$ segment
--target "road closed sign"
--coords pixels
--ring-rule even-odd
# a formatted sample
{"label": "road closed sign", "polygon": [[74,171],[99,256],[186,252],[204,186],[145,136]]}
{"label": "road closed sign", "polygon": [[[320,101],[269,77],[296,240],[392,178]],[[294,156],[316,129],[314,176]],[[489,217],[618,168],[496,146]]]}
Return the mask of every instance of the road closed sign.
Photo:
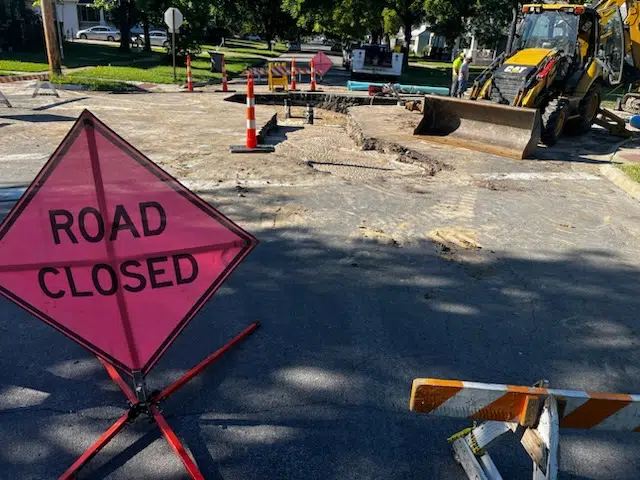
{"label": "road closed sign", "polygon": [[138,370],[146,374],[170,344],[228,276],[257,244],[255,238],[187,189],[117,135],[86,110],[0,227],[0,293],[101,357],[130,373]]}

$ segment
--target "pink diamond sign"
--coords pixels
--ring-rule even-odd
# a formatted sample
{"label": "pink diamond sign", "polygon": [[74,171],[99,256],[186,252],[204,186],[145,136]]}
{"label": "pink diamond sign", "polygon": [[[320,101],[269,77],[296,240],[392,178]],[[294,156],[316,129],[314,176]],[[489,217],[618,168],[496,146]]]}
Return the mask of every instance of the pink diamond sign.
{"label": "pink diamond sign", "polygon": [[328,72],[333,65],[333,63],[331,60],[324,52],[320,51],[314,57],[314,63],[317,74],[322,77]]}
{"label": "pink diamond sign", "polygon": [[130,145],[89,112],[84,111],[71,130],[0,227],[0,293],[96,354],[129,373],[140,371],[145,375],[177,336],[257,243],[256,239],[186,188]]}

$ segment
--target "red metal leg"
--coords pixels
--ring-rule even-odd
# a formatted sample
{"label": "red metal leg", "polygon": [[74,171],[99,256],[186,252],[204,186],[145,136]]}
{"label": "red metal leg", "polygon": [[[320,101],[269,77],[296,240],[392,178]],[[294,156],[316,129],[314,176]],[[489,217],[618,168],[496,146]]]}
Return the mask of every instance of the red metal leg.
{"label": "red metal leg", "polygon": [[136,396],[132,390],[116,369],[109,363],[99,357],[98,359],[104,367],[109,375],[116,385],[120,388],[122,392],[132,404],[138,403]]}
{"label": "red metal leg", "polygon": [[128,420],[129,413],[125,413],[80,457],[62,475],[59,480],[68,480],[74,478],[78,471],[116,436],[125,426]]}
{"label": "red metal leg", "polygon": [[151,405],[151,411],[156,422],[169,444],[180,459],[184,465],[190,476],[194,480],[205,480],[194,461],[188,454],[180,441],[163,416],[155,405]]}
{"label": "red metal leg", "polygon": [[153,397],[153,402],[158,402],[164,400],[175,392],[200,373],[206,368],[217,360],[232,347],[248,336],[259,327],[259,322],[254,322],[237,335],[222,347],[201,362],[159,393]]}

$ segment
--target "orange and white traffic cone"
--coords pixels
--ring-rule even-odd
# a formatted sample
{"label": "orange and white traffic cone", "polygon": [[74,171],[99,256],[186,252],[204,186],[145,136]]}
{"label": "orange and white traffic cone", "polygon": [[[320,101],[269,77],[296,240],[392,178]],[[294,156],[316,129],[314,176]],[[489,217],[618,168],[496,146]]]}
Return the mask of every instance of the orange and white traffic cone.
{"label": "orange and white traffic cone", "polygon": [[247,130],[246,139],[246,149],[253,149],[257,147],[256,121],[255,114],[254,80],[250,75],[247,86],[246,109]]}
{"label": "orange and white traffic cone", "polygon": [[295,57],[292,57],[291,64],[291,77],[290,90],[296,90],[296,78]]}
{"label": "orange and white traffic cone", "polygon": [[315,62],[313,58],[312,58],[310,62],[310,73],[311,77],[310,90],[311,92],[315,92],[316,90],[315,69]]}
{"label": "orange and white traffic cone", "polygon": [[193,92],[193,83],[192,79],[191,62],[191,58],[189,54],[187,57],[187,82],[188,90],[189,92]]}
{"label": "orange and white traffic cone", "polygon": [[244,146],[238,145],[229,147],[232,153],[272,152],[276,149],[271,145],[258,145],[257,140],[255,106],[254,83],[253,75],[248,76],[246,103],[246,143]]}
{"label": "orange and white traffic cone", "polygon": [[222,91],[224,92],[228,92],[227,76],[226,69],[226,65],[225,60],[223,55],[222,58],[221,62],[222,78]]}

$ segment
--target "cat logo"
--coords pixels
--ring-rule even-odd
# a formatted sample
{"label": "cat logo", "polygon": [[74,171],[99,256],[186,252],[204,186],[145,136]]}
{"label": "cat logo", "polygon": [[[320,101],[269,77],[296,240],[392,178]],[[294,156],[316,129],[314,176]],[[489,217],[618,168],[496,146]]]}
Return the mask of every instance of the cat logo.
{"label": "cat logo", "polygon": [[519,74],[524,72],[528,68],[524,66],[506,66],[503,71],[506,73],[515,73]]}

